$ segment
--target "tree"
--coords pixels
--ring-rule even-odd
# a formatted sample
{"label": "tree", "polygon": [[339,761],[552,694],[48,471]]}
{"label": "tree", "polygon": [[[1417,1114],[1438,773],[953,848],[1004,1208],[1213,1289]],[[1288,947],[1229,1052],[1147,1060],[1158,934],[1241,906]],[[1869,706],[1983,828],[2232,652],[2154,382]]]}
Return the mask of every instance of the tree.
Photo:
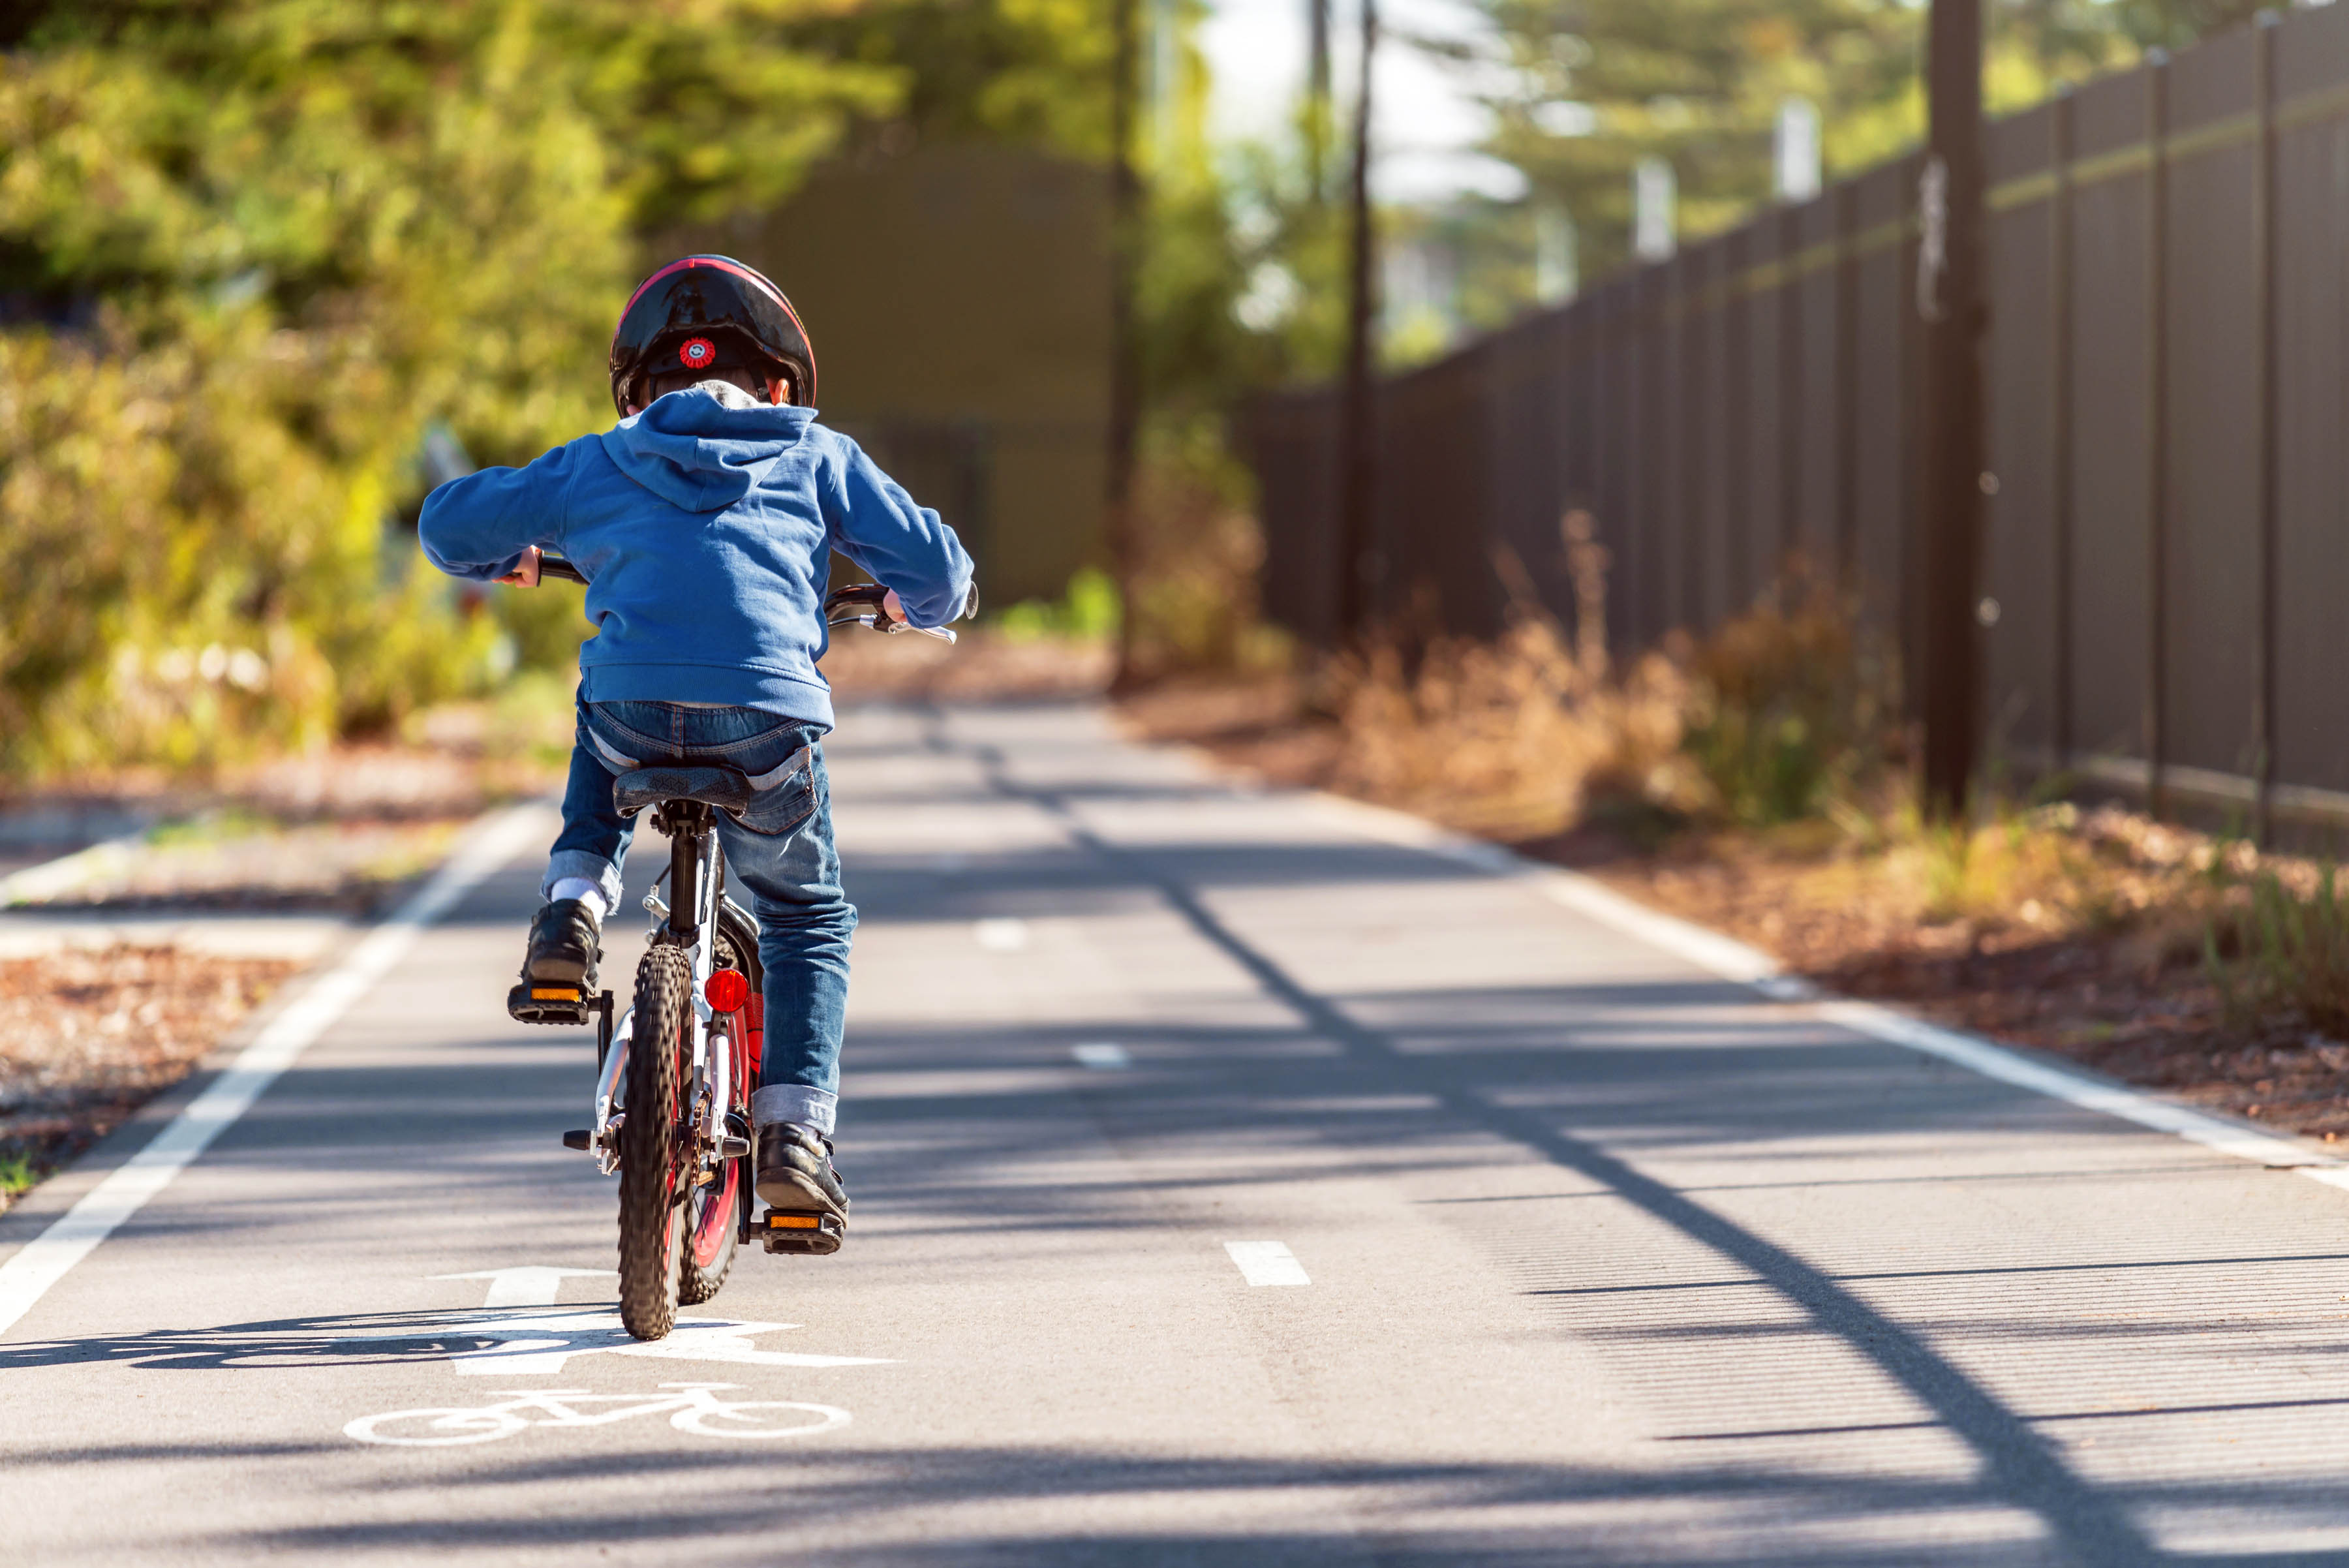
{"label": "tree", "polygon": [[[1917,143],[1924,127],[1919,84],[1922,10],[1901,0],[1480,0],[1500,39],[1499,76],[1507,87],[1488,96],[1497,120],[1489,151],[1523,170],[1537,188],[1573,213],[1586,275],[1601,275],[1629,260],[1631,169],[1644,156],[1667,158],[1678,177],[1681,233],[1697,235],[1731,225],[1771,196],[1771,133],[1781,103],[1798,95],[1820,109],[1829,173],[1849,174]],[[2127,63],[2142,46],[2240,10],[2235,0],[2006,0],[1992,7],[1987,95],[1993,112],[2042,99],[2054,84]]]}
{"label": "tree", "polygon": [[410,460],[428,424],[445,421],[477,455],[514,462],[611,417],[601,359],[612,317],[638,269],[637,236],[661,224],[772,202],[859,116],[894,108],[900,78],[885,67],[836,61],[791,40],[801,0],[703,0],[650,7],[613,0],[452,0],[380,5],[315,0],[80,0],[25,16],[0,90],[0,296],[21,326],[0,339],[0,767],[150,756],[195,761],[230,745],[378,722],[483,676],[496,637],[384,537],[385,515],[421,487]]}

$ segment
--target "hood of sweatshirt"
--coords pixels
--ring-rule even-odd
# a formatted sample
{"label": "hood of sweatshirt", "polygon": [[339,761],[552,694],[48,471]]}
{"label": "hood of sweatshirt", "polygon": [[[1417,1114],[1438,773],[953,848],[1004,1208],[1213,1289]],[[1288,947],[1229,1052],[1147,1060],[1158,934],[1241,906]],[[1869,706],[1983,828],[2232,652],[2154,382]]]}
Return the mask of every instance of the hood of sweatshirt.
{"label": "hood of sweatshirt", "polygon": [[624,420],[599,438],[605,453],[627,477],[668,504],[694,512],[717,512],[742,499],[782,454],[802,441],[817,413],[812,408],[763,404],[725,382],[708,382],[658,398],[646,410]]}

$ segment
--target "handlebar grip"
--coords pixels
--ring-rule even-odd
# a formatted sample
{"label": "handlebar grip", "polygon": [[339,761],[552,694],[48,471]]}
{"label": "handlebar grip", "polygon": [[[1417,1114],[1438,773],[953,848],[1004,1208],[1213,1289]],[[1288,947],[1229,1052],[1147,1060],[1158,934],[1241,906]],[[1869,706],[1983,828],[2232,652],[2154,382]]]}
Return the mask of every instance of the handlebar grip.
{"label": "handlebar grip", "polygon": [[885,585],[874,582],[850,585],[838,589],[827,597],[823,602],[823,610],[828,619],[838,608],[851,605],[869,605],[877,608],[883,602],[888,591]]}
{"label": "handlebar grip", "polygon": [[558,578],[585,585],[588,580],[574,565],[564,557],[543,554],[540,558],[539,568],[541,580]]}

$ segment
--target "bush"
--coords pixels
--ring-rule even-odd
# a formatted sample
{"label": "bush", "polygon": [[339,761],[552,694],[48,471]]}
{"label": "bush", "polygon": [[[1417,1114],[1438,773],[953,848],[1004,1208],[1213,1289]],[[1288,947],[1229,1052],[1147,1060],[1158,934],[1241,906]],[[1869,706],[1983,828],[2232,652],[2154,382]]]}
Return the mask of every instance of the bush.
{"label": "bush", "polygon": [[2311,888],[2298,888],[2271,868],[2258,871],[2209,917],[2204,937],[2205,964],[2232,1020],[2241,1023],[2283,1015],[2333,1034],[2349,1033],[2349,910],[2339,892],[2337,867],[2327,864],[2316,872]]}
{"label": "bush", "polygon": [[1684,654],[1693,691],[1684,746],[1712,788],[1717,809],[1740,825],[1760,827],[1818,815],[1879,774],[1889,757],[1891,701],[1888,662],[1867,655],[1849,598],[1799,570],[1743,616],[1732,620]]}
{"label": "bush", "polygon": [[393,516],[421,496],[409,455],[436,420],[491,462],[523,461],[608,419],[600,350],[637,264],[636,234],[776,197],[828,146],[846,113],[895,101],[891,74],[797,49],[767,0],[648,7],[615,1],[455,0],[409,7],[238,0],[201,6],[42,5],[22,5],[0,85],[0,293],[42,323],[0,335],[0,774],[143,761],[184,764],[395,723],[408,709],[481,685],[522,654],[551,660],[576,643],[576,618],[520,604],[488,614],[425,568]]}

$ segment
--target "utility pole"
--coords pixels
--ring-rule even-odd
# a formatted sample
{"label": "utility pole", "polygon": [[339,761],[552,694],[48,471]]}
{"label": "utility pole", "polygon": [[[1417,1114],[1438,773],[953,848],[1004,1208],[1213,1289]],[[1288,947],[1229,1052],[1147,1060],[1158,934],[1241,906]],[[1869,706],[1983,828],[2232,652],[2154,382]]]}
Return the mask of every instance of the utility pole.
{"label": "utility pole", "polygon": [[1307,175],[1310,203],[1319,210],[1327,200],[1327,160],[1331,83],[1330,53],[1331,0],[1308,0],[1309,47],[1306,129]]}
{"label": "utility pole", "polygon": [[1126,690],[1135,681],[1135,594],[1142,565],[1133,493],[1142,393],[1141,347],[1136,307],[1136,286],[1143,237],[1143,192],[1133,161],[1139,0],[1112,0],[1113,38],[1111,92],[1111,366],[1106,454],[1107,545],[1120,605],[1114,689]]}
{"label": "utility pole", "polygon": [[1376,473],[1376,440],[1373,373],[1375,369],[1375,236],[1370,191],[1373,72],[1378,26],[1376,0],[1361,0],[1361,78],[1355,110],[1350,198],[1351,234],[1348,338],[1340,441],[1339,585],[1339,634],[1345,644],[1358,647],[1369,631],[1379,567],[1372,527]]}
{"label": "utility pole", "polygon": [[1919,513],[1922,569],[1921,707],[1924,723],[1923,795],[1928,814],[1947,820],[1962,815],[1977,763],[1982,704],[1981,626],[1995,617],[1981,596],[1982,509],[1986,491],[1982,348],[1988,317],[1983,276],[1984,182],[1982,86],[1982,22],[1980,0],[1931,0],[1928,37],[1929,142],[1920,192],[1920,234],[1916,302],[1923,322]]}

